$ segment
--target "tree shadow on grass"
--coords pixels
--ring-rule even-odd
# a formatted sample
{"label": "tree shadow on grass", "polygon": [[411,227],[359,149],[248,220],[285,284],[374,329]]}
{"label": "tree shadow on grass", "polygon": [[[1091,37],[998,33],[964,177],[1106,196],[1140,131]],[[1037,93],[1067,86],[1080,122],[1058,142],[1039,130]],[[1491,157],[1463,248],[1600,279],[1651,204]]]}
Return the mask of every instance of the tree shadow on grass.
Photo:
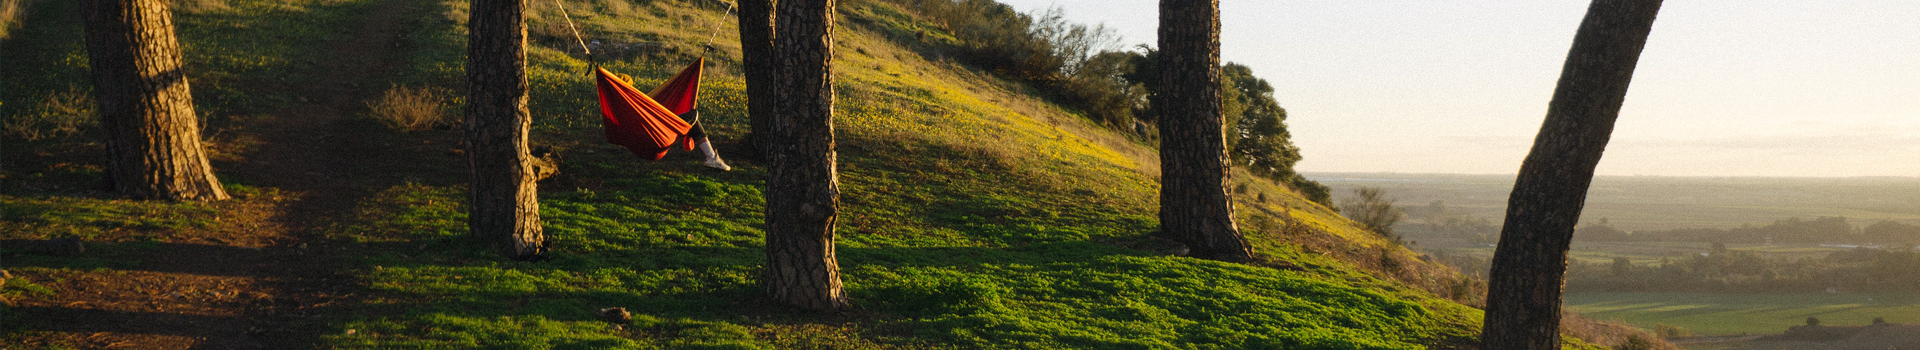
{"label": "tree shadow on grass", "polygon": [[244,324],[243,316],[218,316],[194,315],[160,311],[154,312],[136,312],[67,307],[23,307],[7,309],[10,317],[28,320],[14,326],[30,330],[84,334],[121,333],[167,336],[171,338],[124,340],[113,337],[87,339],[96,341],[108,348],[128,345],[154,347],[192,346],[184,349],[212,349],[261,348],[265,346],[262,338],[245,336],[235,337],[233,333],[246,333],[247,329],[230,329],[211,326],[221,325]]}

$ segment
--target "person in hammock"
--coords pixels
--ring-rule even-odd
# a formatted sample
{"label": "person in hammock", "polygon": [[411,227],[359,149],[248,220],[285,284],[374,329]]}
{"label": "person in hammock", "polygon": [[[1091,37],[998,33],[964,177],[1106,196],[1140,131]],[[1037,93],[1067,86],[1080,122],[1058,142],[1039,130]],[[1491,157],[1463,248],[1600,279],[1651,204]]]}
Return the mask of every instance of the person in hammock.
{"label": "person in hammock", "polygon": [[[652,93],[643,95],[632,87],[633,78],[625,74],[613,73],[602,67],[593,59],[592,48],[587,45],[567,14],[563,3],[557,0],[555,2],[574,37],[588,58],[589,66],[600,79],[598,90],[605,124],[603,124],[609,142],[627,147],[637,155],[658,161],[673,144],[690,141],[706,157],[703,165],[729,172],[730,168],[718,155],[712,146],[703,126],[699,121],[699,112],[694,102],[706,57],[698,58],[671,81]],[[674,91],[675,106],[670,109],[651,100],[652,95],[659,95],[677,85],[679,90]],[[678,140],[668,140],[672,133],[680,133],[680,125],[664,125],[672,131],[661,130],[667,115],[677,115],[687,127]],[[620,112],[616,112],[608,97],[610,93],[622,95]],[[647,108],[634,106],[632,98],[643,99],[654,111],[646,112],[638,110]],[[707,49],[712,50],[713,35],[709,35]],[[651,122],[645,120],[643,115],[653,115]],[[624,117],[643,119],[621,121]],[[622,125],[627,122],[637,122],[636,125]],[[720,29],[716,21],[714,34]],[[675,112],[671,109],[682,109],[686,112]],[[726,12],[732,12],[731,3]],[[594,40],[596,47],[600,40]]]}
{"label": "person in hammock", "polygon": [[[702,153],[705,158],[704,165],[727,172],[731,169],[718,154],[712,146],[708,136],[700,119],[699,108],[695,107],[677,116],[691,126],[683,137],[695,143],[695,149]],[[622,73],[614,73],[613,77],[630,86],[635,82],[630,75]]]}

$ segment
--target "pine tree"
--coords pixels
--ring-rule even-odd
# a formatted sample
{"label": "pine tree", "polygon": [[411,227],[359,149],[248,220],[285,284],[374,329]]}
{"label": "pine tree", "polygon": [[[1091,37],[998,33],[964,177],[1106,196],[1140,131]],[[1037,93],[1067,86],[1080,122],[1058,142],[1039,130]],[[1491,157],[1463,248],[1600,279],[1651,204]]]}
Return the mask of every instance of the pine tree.
{"label": "pine tree", "polygon": [[847,307],[848,301],[840,281],[834,243],[834,225],[837,218],[838,194],[833,126],[832,121],[834,92],[831,65],[835,0],[787,0],[777,3],[774,48],[775,55],[772,92],[774,99],[766,199],[766,239],[768,260],[764,277],[769,296],[776,302],[813,310],[836,310]]}
{"label": "pine tree", "polygon": [[1542,127],[1528,156],[1523,162],[1512,193],[1490,275],[1482,350],[1560,349],[1559,326],[1567,253],[1590,184],[1626,94],[1635,67],[1662,0],[1594,0],[1578,30]]}
{"label": "pine tree", "polygon": [[108,156],[107,177],[115,191],[137,198],[177,200],[221,200],[229,198],[214,174],[201,142],[200,129],[170,11],[165,0],[82,0],[86,43],[99,112],[106,135]]}
{"label": "pine tree", "polygon": [[1162,234],[1187,246],[1194,257],[1238,262],[1251,260],[1251,249],[1237,228],[1231,201],[1226,188],[1229,174],[1223,124],[1224,110],[1221,93],[1222,83],[1219,61],[1219,13],[1217,0],[1161,0],[1160,7],[1159,47],[1156,64],[1158,72],[1154,109],[1160,113],[1162,179],[1160,219]]}
{"label": "pine tree", "polygon": [[771,136],[772,79],[774,23],[773,0],[742,0],[739,4],[739,35],[741,42],[743,74],[745,78],[750,131],[748,141],[754,150],[764,155],[769,151],[767,139]]}
{"label": "pine tree", "polygon": [[464,122],[471,176],[469,226],[472,234],[507,256],[519,260],[543,260],[548,244],[540,225],[536,186],[538,176],[528,144],[531,118],[528,108],[529,85],[526,69],[526,0],[473,0],[470,7],[467,73],[468,93]]}

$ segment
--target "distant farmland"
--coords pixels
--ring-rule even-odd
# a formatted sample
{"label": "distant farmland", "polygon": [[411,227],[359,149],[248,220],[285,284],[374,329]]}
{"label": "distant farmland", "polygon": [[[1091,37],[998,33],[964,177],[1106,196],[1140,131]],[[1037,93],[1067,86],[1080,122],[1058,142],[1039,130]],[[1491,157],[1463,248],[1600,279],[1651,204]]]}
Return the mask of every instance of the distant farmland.
{"label": "distant farmland", "polygon": [[[1761,225],[1789,217],[1810,218],[1829,216],[1848,217],[1852,223],[1862,226],[1882,219],[1920,225],[1920,177],[1825,178],[1601,176],[1595,179],[1581,222],[1592,222],[1608,217],[1612,225],[1625,230],[1663,230],[1685,228],[1731,228],[1746,224]],[[1349,195],[1352,187],[1367,186],[1384,188],[1402,207],[1426,205],[1435,201],[1444,201],[1451,212],[1489,219],[1497,224],[1504,214],[1506,198],[1512,187],[1512,175],[1494,175],[1364,173],[1306,173],[1308,177],[1332,187],[1336,199]]]}
{"label": "distant farmland", "polygon": [[[1654,265],[1663,258],[1680,259],[1709,251],[1712,243],[1702,242],[1591,242],[1575,241],[1569,254],[1569,262],[1590,263],[1609,263],[1616,257],[1626,257],[1636,265]],[[1811,244],[1726,244],[1730,250],[1755,253],[1763,257],[1792,259],[1803,258],[1821,258],[1832,252],[1848,250],[1847,248],[1829,247]],[[1426,238],[1421,238],[1418,248],[1429,252],[1442,251],[1449,255],[1466,256],[1490,260],[1494,247],[1474,246],[1454,241]]]}
{"label": "distant farmland", "polygon": [[1846,326],[1870,324],[1874,318],[1880,317],[1891,323],[1920,324],[1920,294],[1719,294],[1697,293],[1570,293],[1565,296],[1565,307],[1593,319],[1625,322],[1640,327],[1650,328],[1657,323],[1682,327],[1697,335],[1776,334],[1792,326],[1805,324],[1806,317],[1818,317],[1823,325]]}

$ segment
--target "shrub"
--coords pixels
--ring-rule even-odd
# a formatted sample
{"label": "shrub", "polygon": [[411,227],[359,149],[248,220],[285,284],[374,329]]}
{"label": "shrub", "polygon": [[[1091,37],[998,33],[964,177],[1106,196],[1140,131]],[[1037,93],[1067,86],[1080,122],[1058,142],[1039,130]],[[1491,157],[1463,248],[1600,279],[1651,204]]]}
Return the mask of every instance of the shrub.
{"label": "shrub", "polygon": [[380,99],[368,103],[371,110],[371,116],[396,129],[404,131],[419,131],[453,123],[447,112],[447,96],[451,93],[447,89],[435,87],[426,87],[414,88],[399,86],[393,86]]}
{"label": "shrub", "polygon": [[9,116],[0,126],[9,135],[30,141],[75,135],[98,123],[93,109],[95,102],[88,91],[71,87],[68,91],[52,93],[41,103]]}
{"label": "shrub", "polygon": [[[1122,78],[1135,72],[1140,53],[1118,50],[1118,37],[1113,30],[1100,25],[1088,26],[1067,21],[1061,8],[1051,8],[1044,12],[1029,14],[1016,12],[1012,7],[989,0],[894,0],[950,32],[957,41],[948,46],[962,60],[1007,78],[1039,86],[1064,105],[1085,112],[1088,117],[1119,130],[1131,129],[1136,109],[1145,107],[1146,93],[1139,81]],[[922,30],[915,37],[925,38]]]}
{"label": "shrub", "polygon": [[1331,192],[1330,187],[1294,173],[1292,176],[1287,177],[1287,184],[1308,199],[1314,202],[1332,207]]}
{"label": "shrub", "polygon": [[1654,342],[1645,338],[1645,337],[1635,334],[1636,335],[1631,335],[1622,343],[1614,347],[1615,350],[1653,350],[1657,349]]}
{"label": "shrub", "polygon": [[1655,330],[1656,335],[1664,339],[1675,339],[1690,336],[1690,331],[1682,327],[1658,323],[1656,323]]}
{"label": "shrub", "polygon": [[1342,200],[1339,206],[1339,212],[1344,216],[1360,224],[1374,232],[1398,242],[1398,236],[1394,234],[1392,227],[1405,216],[1404,212],[1398,208],[1394,207],[1394,200],[1386,196],[1384,190],[1376,187],[1361,187],[1353,189],[1353,196]]}

